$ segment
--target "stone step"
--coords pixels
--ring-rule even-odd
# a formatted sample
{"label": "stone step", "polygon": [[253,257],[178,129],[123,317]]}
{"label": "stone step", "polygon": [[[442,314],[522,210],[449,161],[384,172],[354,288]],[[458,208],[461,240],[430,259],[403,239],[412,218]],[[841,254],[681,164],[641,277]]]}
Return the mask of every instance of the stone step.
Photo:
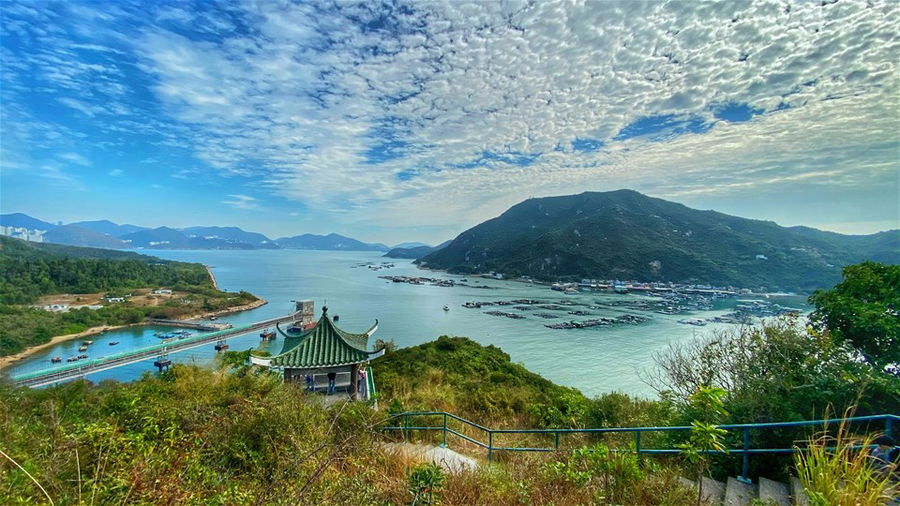
{"label": "stone step", "polygon": [[758,485],[759,489],[759,499],[762,501],[768,501],[778,506],[791,506],[790,489],[787,484],[762,477],[760,477]]}
{"label": "stone step", "polygon": [[791,477],[791,494],[794,506],[810,506],[810,501],[805,489],[797,477]]}
{"label": "stone step", "polygon": [[733,477],[729,477],[727,481],[725,493],[725,498],[724,502],[725,506],[750,506],[752,500],[758,498],[758,486],[741,482]]}
{"label": "stone step", "polygon": [[712,504],[721,504],[725,497],[726,487],[724,483],[704,476],[701,478],[702,484],[702,497],[703,501]]}

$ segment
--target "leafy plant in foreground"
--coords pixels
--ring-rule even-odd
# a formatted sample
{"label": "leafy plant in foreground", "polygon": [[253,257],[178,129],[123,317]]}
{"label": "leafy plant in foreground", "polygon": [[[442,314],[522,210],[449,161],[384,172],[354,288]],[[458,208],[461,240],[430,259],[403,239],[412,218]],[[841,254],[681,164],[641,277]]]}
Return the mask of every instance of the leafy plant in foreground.
{"label": "leafy plant in foreground", "polygon": [[724,444],[723,439],[727,433],[724,429],[718,428],[715,423],[723,417],[729,415],[725,409],[723,400],[727,392],[721,388],[713,387],[700,387],[690,398],[691,406],[700,412],[700,418],[692,421],[691,435],[688,442],[677,445],[689,461],[696,466],[698,473],[698,488],[697,505],[701,505],[702,497],[702,476],[709,474],[709,462],[708,451],[729,452]]}
{"label": "leafy plant in foreground", "polygon": [[432,463],[423,463],[407,472],[408,489],[413,498],[410,504],[413,506],[434,504],[439,498],[439,491],[444,483],[444,476],[440,467]]}

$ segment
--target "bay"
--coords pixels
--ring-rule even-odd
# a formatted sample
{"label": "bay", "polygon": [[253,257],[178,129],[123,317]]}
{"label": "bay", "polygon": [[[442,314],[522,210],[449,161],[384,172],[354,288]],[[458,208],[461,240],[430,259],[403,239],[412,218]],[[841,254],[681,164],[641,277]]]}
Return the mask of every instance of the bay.
{"label": "bay", "polygon": [[[596,302],[641,299],[645,296],[587,292],[567,296],[543,286],[511,281],[459,276],[419,269],[408,260],[386,259],[377,252],[351,252],[284,250],[216,251],[158,251],[146,252],[166,259],[209,264],[222,290],[246,290],[270,302],[257,309],[219,318],[236,326],[291,313],[295,300],[314,299],[317,315],[326,302],[331,315],[340,315],[338,326],[351,332],[363,332],[378,318],[379,327],[374,337],[394,341],[400,348],[430,341],[442,335],[467,336],[482,344],[498,346],[511,356],[512,360],[559,384],[574,387],[590,396],[615,391],[649,397],[655,393],[642,379],[653,366],[653,355],[672,343],[735,329],[733,325],[712,323],[704,327],[679,324],[676,320],[724,315],[735,303],[735,299],[716,300],[713,310],[671,315],[612,308],[589,310],[592,316],[578,317],[559,310],[560,319],[548,320],[532,315],[541,309],[521,311],[526,319],[513,319],[485,314],[489,310],[519,312],[507,306],[467,309],[461,305],[472,300],[491,301],[530,298],[550,304],[561,300],[588,305]],[[88,352],[91,358],[158,343],[154,333],[172,329],[144,326],[116,330],[88,338],[94,341]],[[644,324],[605,326],[581,329],[547,329],[544,324],[603,316],[614,317],[624,313],[647,316],[652,319]],[[81,339],[45,349],[12,368],[11,375],[51,367],[50,358],[76,356]],[[88,375],[88,379],[130,381],[154,369],[150,360]],[[423,276],[457,280],[468,278],[468,284],[490,287],[448,287],[395,283],[378,277],[384,275]],[[210,365],[217,355],[211,344],[169,355],[176,362]],[[261,338],[256,333],[228,340],[231,351],[259,347]],[[801,296],[776,300],[790,306],[806,307]],[[393,268],[374,270],[359,264],[393,262]],[[270,344],[270,351],[280,351],[281,339]]]}

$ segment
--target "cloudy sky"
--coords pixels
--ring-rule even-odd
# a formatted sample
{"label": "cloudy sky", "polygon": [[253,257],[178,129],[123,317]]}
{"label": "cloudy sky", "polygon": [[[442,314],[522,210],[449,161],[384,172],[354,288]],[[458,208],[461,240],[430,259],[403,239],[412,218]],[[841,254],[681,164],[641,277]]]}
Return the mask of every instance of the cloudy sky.
{"label": "cloudy sky", "polygon": [[56,222],[103,218],[147,226],[236,225],[275,236],[336,231],[365,240],[393,243],[405,240],[442,241],[528,197],[630,188],[699,208],[850,233],[868,233],[900,226],[900,3],[889,1],[760,2],[626,1],[372,2],[94,2],[31,0],[20,3],[2,1],[0,209]]}

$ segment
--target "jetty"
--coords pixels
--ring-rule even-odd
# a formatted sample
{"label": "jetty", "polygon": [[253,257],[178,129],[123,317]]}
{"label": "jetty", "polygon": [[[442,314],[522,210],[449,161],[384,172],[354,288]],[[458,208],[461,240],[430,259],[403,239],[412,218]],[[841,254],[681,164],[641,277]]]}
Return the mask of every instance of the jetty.
{"label": "jetty", "polygon": [[232,328],[231,323],[218,323],[202,322],[186,320],[154,319],[149,320],[150,325],[171,326],[181,328],[186,328],[204,331],[218,331]]}

